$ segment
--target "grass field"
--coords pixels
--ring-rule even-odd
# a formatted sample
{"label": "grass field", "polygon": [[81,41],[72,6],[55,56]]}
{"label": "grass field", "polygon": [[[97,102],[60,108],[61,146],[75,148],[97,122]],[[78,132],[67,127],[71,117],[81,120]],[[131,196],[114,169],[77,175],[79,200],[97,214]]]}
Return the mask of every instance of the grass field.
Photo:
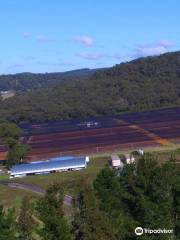
{"label": "grass field", "polygon": [[[20,179],[16,178],[11,181],[22,183],[33,184],[39,186],[43,188],[47,188],[51,183],[56,182],[60,183],[65,190],[67,194],[75,195],[81,189],[83,184],[87,182],[91,184],[96,177],[99,171],[107,164],[109,159],[110,159],[110,154],[104,154],[91,156],[89,165],[86,169],[79,171],[57,173],[46,175],[42,175],[30,176]],[[30,192],[26,190],[14,189],[4,186],[0,186],[0,202],[7,206],[12,206],[19,207],[22,197],[27,195],[34,197],[38,195]],[[167,147],[159,148],[149,149],[149,151],[155,156],[157,160],[161,163],[171,158],[171,157],[175,157],[180,162],[180,150],[178,149],[175,150]],[[0,176],[0,180],[8,180],[8,175]],[[127,153],[127,151],[119,152],[117,154]]]}
{"label": "grass field", "polygon": [[20,207],[21,203],[23,197],[28,195],[29,196],[33,198],[36,197],[38,197],[37,194],[24,190],[18,189],[13,189],[6,186],[1,186],[0,184],[0,202],[3,206],[8,207],[15,207],[17,210]]}
{"label": "grass field", "polygon": [[[50,174],[48,175],[42,175],[30,176],[20,179],[17,178],[12,181],[16,181],[14,182],[33,184],[39,186],[43,188],[47,188],[51,183],[56,182],[60,183],[67,193],[74,195],[78,192],[84,182],[92,183],[98,173],[105,165],[109,159],[109,156],[105,155],[107,156],[100,156],[91,158],[90,162],[87,168],[83,170],[79,171],[66,172]],[[22,197],[26,195],[31,195],[29,196],[34,197],[38,195],[30,192],[26,190],[14,189],[13,189],[6,186],[1,186],[0,184],[0,200],[3,205],[9,206],[13,206],[18,207],[20,204]],[[0,180],[8,180],[8,176],[7,175],[5,176],[0,176]]]}

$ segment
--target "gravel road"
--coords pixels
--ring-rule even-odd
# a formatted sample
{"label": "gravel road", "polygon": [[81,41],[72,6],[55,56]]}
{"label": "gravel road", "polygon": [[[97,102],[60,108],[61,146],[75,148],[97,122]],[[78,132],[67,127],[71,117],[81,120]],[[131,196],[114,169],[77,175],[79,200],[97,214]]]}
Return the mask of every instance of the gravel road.
{"label": "gravel road", "polygon": [[[41,195],[44,195],[46,191],[42,188],[38,186],[30,184],[25,184],[13,182],[7,181],[0,181],[0,184],[6,186],[10,187],[11,188],[27,190]],[[65,195],[64,198],[64,204],[68,206],[71,206],[73,202],[73,200],[72,196],[68,195]]]}

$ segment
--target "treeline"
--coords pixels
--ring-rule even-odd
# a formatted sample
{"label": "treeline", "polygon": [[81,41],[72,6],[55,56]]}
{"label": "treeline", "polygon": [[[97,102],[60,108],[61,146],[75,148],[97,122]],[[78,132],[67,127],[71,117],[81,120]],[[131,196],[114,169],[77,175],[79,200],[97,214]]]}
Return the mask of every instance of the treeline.
{"label": "treeline", "polygon": [[151,57],[143,58],[126,63],[120,64],[108,69],[94,73],[94,75],[85,80],[74,81],[66,82],[58,86],[36,91],[18,96],[12,99],[7,100],[1,103],[0,108],[0,116],[16,122],[25,121],[41,121],[65,119],[78,118],[93,116],[117,114],[125,112],[141,111],[146,110],[169,107],[180,106],[180,52],[174,52],[155,57]]}
{"label": "treeline", "polygon": [[94,69],[95,70],[88,69],[79,69],[81,70],[76,70],[64,72],[50,73],[39,74],[31,73],[20,73],[16,74],[0,75],[0,91],[9,91],[11,90],[23,92],[26,91],[31,91],[40,88],[44,88],[44,87],[56,85],[65,81],[74,80],[78,80],[82,78],[86,78],[90,76],[95,72],[98,70]]}
{"label": "treeline", "polygon": [[[143,228],[154,229],[162,229],[173,230],[173,233],[163,234],[144,234],[140,239],[147,240],[158,240],[180,239],[180,183],[179,170],[173,158],[163,165],[159,165],[151,155],[147,154],[138,160],[136,164],[127,164],[122,171],[118,170],[113,170],[108,167],[106,167],[99,173],[92,186],[83,181],[80,191],[76,197],[74,203],[74,210],[70,220],[67,219],[63,210],[63,204],[64,192],[61,185],[57,184],[52,185],[47,191],[46,195],[38,200],[32,209],[27,200],[23,202],[20,213],[16,218],[16,221],[13,225],[9,216],[10,224],[7,223],[8,214],[4,216],[4,214],[0,213],[0,226],[0,235],[4,233],[4,239],[10,239],[8,234],[13,233],[14,229],[14,225],[18,225],[15,239],[21,239],[25,240],[34,239],[34,234],[38,234],[44,240],[68,240],[72,239],[77,240],[135,240],[140,238],[135,235],[134,229],[139,226]],[[3,229],[2,224],[7,226]],[[9,226],[10,230],[6,231]]]}

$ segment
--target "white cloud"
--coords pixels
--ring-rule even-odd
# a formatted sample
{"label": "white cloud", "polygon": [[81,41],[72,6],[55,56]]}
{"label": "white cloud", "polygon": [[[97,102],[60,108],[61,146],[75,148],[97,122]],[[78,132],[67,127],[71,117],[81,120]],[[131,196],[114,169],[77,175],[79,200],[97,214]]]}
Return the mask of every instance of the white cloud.
{"label": "white cloud", "polygon": [[40,60],[36,62],[36,64],[41,65],[50,65],[50,63],[46,61],[42,61]]}
{"label": "white cloud", "polygon": [[74,42],[75,41],[82,44],[87,47],[92,47],[94,45],[94,41],[92,37],[83,35],[79,36],[75,36],[74,38]]}
{"label": "white cloud", "polygon": [[16,64],[12,64],[8,66],[8,69],[18,69],[18,70],[23,68],[24,66],[25,65],[18,63],[14,63]]}
{"label": "white cloud", "polygon": [[166,48],[170,47],[174,45],[175,44],[167,40],[161,40],[158,44]]}
{"label": "white cloud", "polygon": [[50,38],[43,35],[40,35],[36,37],[36,39],[38,42],[45,43],[53,41],[54,40]]}
{"label": "white cloud", "polygon": [[62,62],[57,62],[52,65],[56,66],[73,66],[74,64],[72,62],[68,61],[60,61]]}
{"label": "white cloud", "polygon": [[25,66],[22,64],[17,64],[19,63],[15,64],[14,64],[10,66],[16,68],[23,67]]}
{"label": "white cloud", "polygon": [[80,57],[87,60],[99,60],[107,56],[105,54],[95,53],[82,53],[78,55],[80,56]]}
{"label": "white cloud", "polygon": [[27,32],[23,32],[22,34],[24,38],[27,38],[31,36],[31,33]]}
{"label": "white cloud", "polygon": [[81,53],[77,56],[79,56],[84,59],[89,60],[98,60],[106,58],[107,59],[112,59],[121,60],[125,57],[123,55],[117,52],[117,53],[110,54],[104,53]]}
{"label": "white cloud", "polygon": [[37,59],[33,56],[25,56],[24,59],[30,61]]}
{"label": "white cloud", "polygon": [[134,51],[133,57],[139,57],[154,56],[162,54],[168,51],[171,46],[172,48],[173,44],[173,43],[169,41],[165,40],[162,40],[162,41],[152,44],[144,45],[142,44],[137,46],[135,50]]}
{"label": "white cloud", "polygon": [[35,63],[39,65],[56,66],[71,66],[74,64],[72,62],[68,61],[58,61],[53,63],[53,62],[46,61],[42,61],[40,60]]}
{"label": "white cloud", "polygon": [[109,56],[115,59],[120,60],[123,58],[122,54],[118,53],[113,53],[115,54],[113,54]]}

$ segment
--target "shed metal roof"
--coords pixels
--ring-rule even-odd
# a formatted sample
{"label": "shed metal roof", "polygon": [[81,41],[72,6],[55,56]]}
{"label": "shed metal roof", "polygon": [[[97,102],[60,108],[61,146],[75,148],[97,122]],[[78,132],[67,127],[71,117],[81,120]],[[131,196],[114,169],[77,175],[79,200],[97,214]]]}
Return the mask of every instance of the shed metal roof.
{"label": "shed metal roof", "polygon": [[53,161],[49,160],[50,161],[38,162],[34,163],[22,164],[16,165],[11,168],[11,175],[20,174],[25,174],[32,173],[49,171],[65,169],[74,168],[81,168],[86,167],[86,158],[84,157],[74,157],[72,158],[67,159],[62,159],[60,158],[59,160],[57,159]]}
{"label": "shed metal roof", "polygon": [[60,157],[55,157],[47,159],[46,159],[39,161],[35,161],[31,162],[32,164],[43,163],[49,161],[59,161],[66,160],[70,160],[75,159],[80,157],[70,156],[58,156]]}

